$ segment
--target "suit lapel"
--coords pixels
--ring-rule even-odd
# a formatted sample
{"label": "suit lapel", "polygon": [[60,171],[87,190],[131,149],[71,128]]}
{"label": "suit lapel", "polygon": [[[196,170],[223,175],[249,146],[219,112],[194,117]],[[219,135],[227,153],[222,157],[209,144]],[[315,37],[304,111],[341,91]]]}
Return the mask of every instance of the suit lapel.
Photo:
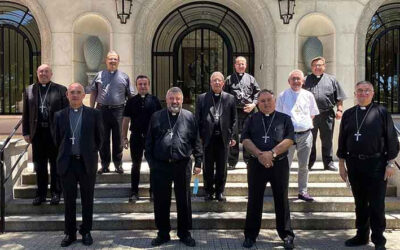
{"label": "suit lapel", "polygon": [[32,87],[32,101],[33,105],[32,116],[33,117],[37,118],[38,116],[38,98],[39,94],[38,83],[34,83]]}
{"label": "suit lapel", "polygon": [[221,107],[220,114],[222,118],[222,115],[225,109],[226,101],[226,94],[223,90],[221,93],[221,97],[220,101],[221,103]]}

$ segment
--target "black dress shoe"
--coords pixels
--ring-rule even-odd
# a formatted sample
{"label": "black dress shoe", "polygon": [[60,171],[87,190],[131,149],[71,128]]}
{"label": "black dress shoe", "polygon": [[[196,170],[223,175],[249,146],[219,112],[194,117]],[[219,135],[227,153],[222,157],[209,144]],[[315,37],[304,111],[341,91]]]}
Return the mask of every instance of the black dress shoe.
{"label": "black dress shoe", "polygon": [[60,202],[60,195],[58,194],[53,194],[51,198],[50,205],[58,205]]}
{"label": "black dress shoe", "polygon": [[69,235],[67,234],[61,242],[61,247],[66,247],[70,245],[75,241],[76,241],[76,235]]}
{"label": "black dress shoe", "polygon": [[245,239],[242,245],[244,248],[250,248],[255,244],[255,240],[253,240],[249,238],[245,238]]}
{"label": "black dress shoe", "polygon": [[32,205],[35,206],[41,205],[42,202],[46,202],[46,198],[44,197],[37,196],[37,198],[36,196],[32,202]]}
{"label": "black dress shoe", "polygon": [[213,194],[207,194],[204,198],[205,201],[212,201],[214,198]]}
{"label": "black dress shoe", "polygon": [[324,170],[333,171],[338,171],[338,169],[334,164],[332,161],[331,163],[329,163],[326,167],[325,165]]}
{"label": "black dress shoe", "polygon": [[186,236],[188,237],[182,238],[179,240],[182,242],[187,246],[191,247],[195,247],[196,244],[194,239],[190,236]]}
{"label": "black dress shoe", "polygon": [[216,194],[216,200],[220,201],[221,202],[225,202],[226,201],[226,197],[221,193],[217,193],[219,194]]}
{"label": "black dress shoe", "polygon": [[170,241],[170,237],[162,238],[164,237],[157,236],[156,238],[151,241],[151,245],[154,246],[159,246],[169,241]]}
{"label": "black dress shoe", "polygon": [[345,241],[345,246],[351,247],[365,245],[369,243],[369,239],[368,238],[364,238],[360,236],[356,235],[356,236],[352,238]]}
{"label": "black dress shoe", "polygon": [[137,193],[132,193],[130,197],[129,198],[129,202],[133,202],[139,200],[139,197]]}
{"label": "black dress shoe", "polygon": [[293,249],[294,247],[294,237],[289,235],[285,237],[283,241],[283,245],[284,249]]}
{"label": "black dress shoe", "polygon": [[234,165],[229,164],[227,168],[229,170],[234,170],[236,166]]}
{"label": "black dress shoe", "polygon": [[375,245],[375,250],[386,250],[386,249],[385,245]]}
{"label": "black dress shoe", "polygon": [[100,175],[104,173],[106,173],[110,172],[109,168],[107,167],[108,168],[103,167],[99,170],[98,171],[97,173]]}
{"label": "black dress shoe", "polygon": [[93,244],[93,239],[90,233],[91,232],[87,233],[86,233],[82,235],[82,241],[83,245],[89,246]]}
{"label": "black dress shoe", "polygon": [[124,171],[121,165],[116,165],[115,168],[115,172],[119,174],[123,174],[124,172]]}

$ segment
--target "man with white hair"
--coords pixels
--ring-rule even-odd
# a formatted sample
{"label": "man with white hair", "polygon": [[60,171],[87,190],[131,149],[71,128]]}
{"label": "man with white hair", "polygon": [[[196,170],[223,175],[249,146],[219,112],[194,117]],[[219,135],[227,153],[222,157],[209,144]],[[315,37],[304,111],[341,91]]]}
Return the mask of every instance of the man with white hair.
{"label": "man with white hair", "polygon": [[224,81],[224,75],[217,71],[211,74],[210,81],[211,90],[198,96],[196,104],[196,119],[198,123],[200,135],[204,149],[204,186],[206,193],[205,200],[210,201],[214,199],[214,194],[217,201],[227,201],[223,194],[226,182],[227,174],[227,155],[229,147],[235,145],[236,141],[233,139],[236,132],[235,126],[236,122],[236,108],[234,96],[223,91]]}
{"label": "man with white hair", "polygon": [[298,198],[305,201],[311,201],[315,200],[308,194],[307,186],[308,182],[308,163],[313,141],[313,137],[311,130],[313,127],[313,120],[314,116],[319,114],[318,108],[314,97],[312,93],[302,88],[304,81],[304,73],[300,70],[293,70],[289,75],[288,80],[290,87],[280,94],[277,100],[276,110],[286,114],[290,116],[294,127],[295,135],[295,144],[289,148],[289,165],[291,165],[294,155],[294,151],[297,150],[298,168],[298,185],[299,191]]}
{"label": "man with white hair", "polygon": [[149,164],[152,178],[151,183],[153,189],[155,221],[158,232],[158,236],[150,242],[154,246],[158,246],[169,241],[171,228],[170,223],[171,187],[173,181],[175,194],[178,218],[177,217],[178,230],[177,235],[186,246],[195,247],[195,241],[191,236],[189,231],[192,226],[192,218],[190,188],[192,161],[190,157],[193,155],[195,159],[193,173],[198,175],[201,171],[202,149],[195,116],[191,112],[182,108],[183,98],[183,94],[180,88],[173,87],[167,91],[166,99],[167,107],[154,113],[151,118],[145,142],[145,156]]}

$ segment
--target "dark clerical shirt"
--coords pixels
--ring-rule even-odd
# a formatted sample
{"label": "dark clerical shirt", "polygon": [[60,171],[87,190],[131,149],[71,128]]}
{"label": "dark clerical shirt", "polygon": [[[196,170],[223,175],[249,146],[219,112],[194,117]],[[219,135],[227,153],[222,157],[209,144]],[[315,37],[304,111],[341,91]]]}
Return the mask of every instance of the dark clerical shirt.
{"label": "dark clerical shirt", "polygon": [[71,150],[73,155],[80,155],[81,152],[80,147],[81,128],[83,116],[82,111],[83,113],[83,106],[79,107],[81,108],[76,109],[70,108],[69,111],[69,120],[70,124],[69,125],[70,133],[71,137],[70,142],[74,144],[71,145]]}
{"label": "dark clerical shirt", "polygon": [[[49,100],[50,96],[49,94],[50,90],[49,87],[50,83],[43,85],[39,83],[38,84],[38,92],[39,90],[37,101],[38,99],[38,121],[39,127],[43,127],[45,128],[49,126],[49,113],[50,107],[49,109],[50,104]],[[41,107],[43,104],[43,112]],[[47,96],[46,94],[47,91]]]}
{"label": "dark clerical shirt", "polygon": [[257,104],[258,95],[260,88],[254,77],[246,73],[241,75],[236,72],[226,78],[224,90],[234,96],[236,101],[236,105],[242,108],[245,104],[249,104],[253,103]]}
{"label": "dark clerical shirt", "polygon": [[189,159],[192,154],[195,158],[195,166],[200,168],[202,159],[202,147],[199,135],[198,128],[194,115],[189,110],[182,109],[179,115],[173,116],[166,108],[159,111],[155,112],[151,118],[148,131],[146,138],[145,151],[145,156],[151,168],[153,160],[165,161],[166,162],[171,162]]}
{"label": "dark clerical shirt", "polygon": [[[268,151],[272,149],[282,141],[285,139],[289,139],[294,141],[294,130],[290,116],[276,111],[267,116],[260,111],[250,117],[245,123],[241,137],[241,142],[246,139],[250,139],[260,151]],[[267,138],[265,138],[265,134],[270,124],[271,124],[270,128],[267,134]],[[287,155],[287,152],[280,155]],[[265,129],[264,128],[263,121],[264,119]],[[272,117],[273,118],[272,125],[271,123]],[[273,119],[274,113],[275,117]]]}
{"label": "dark clerical shirt", "polygon": [[[214,121],[214,129],[213,133],[216,135],[220,135],[221,133],[221,129],[219,116],[220,116],[222,112],[222,105],[223,105],[221,101],[221,94],[214,94],[214,92],[212,96],[214,101],[213,104],[214,104],[210,111],[214,116],[213,123]],[[219,118],[216,118],[217,117]]]}
{"label": "dark clerical shirt", "polygon": [[320,113],[331,110],[336,104],[339,101],[346,99],[345,93],[341,86],[334,76],[325,73],[319,77],[318,77],[313,74],[307,75],[303,88],[313,93]]}
{"label": "dark clerical shirt", "polygon": [[[370,104],[364,109],[357,105],[345,111],[343,115],[340,128],[337,155],[340,158],[344,159],[352,155],[371,155],[379,153],[386,155],[387,160],[393,159],[397,156],[399,149],[399,144],[397,136],[391,116],[384,107],[376,104]],[[356,111],[357,113],[358,127],[356,121]],[[357,126],[359,130],[357,134]]]}
{"label": "dark clerical shirt", "polygon": [[131,118],[130,129],[132,135],[137,136],[146,136],[147,131],[149,122],[151,117],[153,113],[161,109],[161,105],[157,97],[147,94],[143,97],[138,94],[128,100],[125,107],[123,116]]}

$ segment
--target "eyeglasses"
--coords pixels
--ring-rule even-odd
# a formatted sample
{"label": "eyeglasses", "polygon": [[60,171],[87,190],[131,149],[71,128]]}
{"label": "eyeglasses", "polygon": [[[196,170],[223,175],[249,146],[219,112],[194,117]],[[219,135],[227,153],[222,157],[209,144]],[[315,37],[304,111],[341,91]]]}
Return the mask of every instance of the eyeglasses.
{"label": "eyeglasses", "polygon": [[373,90],[367,89],[357,89],[356,92],[358,94],[369,94],[373,92]]}

